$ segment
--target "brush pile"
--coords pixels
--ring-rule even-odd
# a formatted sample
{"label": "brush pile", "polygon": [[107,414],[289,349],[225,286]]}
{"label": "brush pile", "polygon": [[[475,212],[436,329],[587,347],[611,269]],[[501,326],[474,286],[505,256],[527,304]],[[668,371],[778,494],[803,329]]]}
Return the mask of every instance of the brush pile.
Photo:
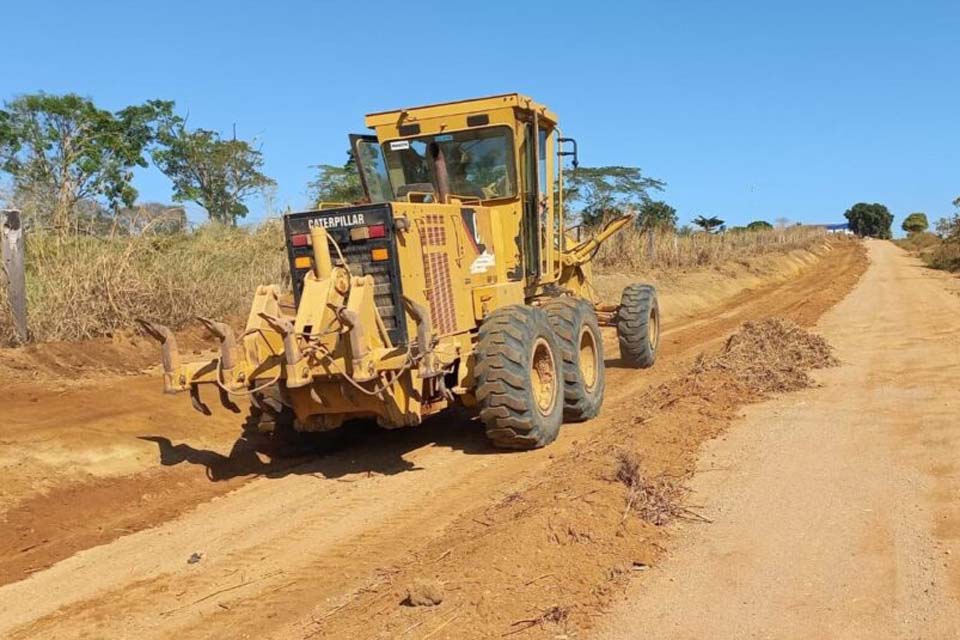
{"label": "brush pile", "polygon": [[820,336],[811,333],[789,321],[777,318],[769,318],[758,321],[744,323],[738,332],[730,336],[719,353],[711,356],[700,356],[690,374],[697,376],[712,372],[722,372],[731,374],[736,383],[746,390],[761,394],[791,391],[813,386],[814,382],[807,371],[838,365],[838,360],[832,355],[832,347]]}

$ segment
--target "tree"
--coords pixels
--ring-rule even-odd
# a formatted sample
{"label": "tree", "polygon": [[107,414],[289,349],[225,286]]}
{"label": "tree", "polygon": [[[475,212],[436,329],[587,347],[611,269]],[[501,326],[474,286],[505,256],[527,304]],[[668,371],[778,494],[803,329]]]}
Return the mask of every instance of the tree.
{"label": "tree", "polygon": [[309,194],[311,201],[318,204],[322,202],[343,203],[351,203],[363,200],[365,197],[355,159],[352,152],[347,151],[348,158],[342,167],[324,164],[314,166],[318,172],[316,178],[308,183]]}
{"label": "tree", "polygon": [[891,227],[894,217],[884,205],[877,203],[870,204],[861,202],[854,205],[844,213],[849,223],[850,229],[855,233],[861,236],[868,236],[883,239],[892,238]]}
{"label": "tree", "polygon": [[640,206],[636,222],[637,227],[646,230],[654,229],[663,230],[675,230],[678,219],[677,214],[674,208],[663,201],[647,201]]}
{"label": "tree", "polygon": [[925,213],[919,212],[912,213],[905,218],[902,224],[902,229],[908,233],[917,233],[926,231],[929,227],[928,219]]}
{"label": "tree", "polygon": [[[938,220],[935,227],[938,235],[949,240],[960,240],[960,213],[954,213]],[[952,204],[960,211],[960,197],[957,197]]]}
{"label": "tree", "polygon": [[638,209],[650,200],[648,190],[662,190],[665,185],[662,181],[644,176],[640,167],[606,166],[604,167],[579,167],[567,176],[564,193],[565,205],[578,205],[577,213],[584,225],[596,225],[609,216],[621,215],[630,208]]}
{"label": "tree", "polygon": [[746,229],[751,230],[761,230],[772,229],[773,225],[766,221],[761,220],[757,220],[749,223],[746,227]]}
{"label": "tree", "polygon": [[174,199],[179,202],[193,201],[206,210],[210,219],[222,223],[236,225],[238,218],[245,217],[249,210],[245,203],[245,199],[277,183],[262,173],[263,159],[261,151],[245,141],[236,139],[223,140],[217,132],[203,129],[188,130],[182,120],[161,133],[158,139],[162,145],[152,153],[154,160],[162,172],[172,180],[174,187]]}
{"label": "tree", "polygon": [[74,94],[56,95],[38,93],[17,97],[0,110],[0,170],[12,175],[14,191],[23,199],[37,203],[36,216],[40,224],[50,223],[62,236],[70,229],[75,205],[84,200],[104,199],[113,209],[122,204],[131,206],[138,195],[132,184],[133,166],[147,167],[145,152],[154,141],[161,123],[172,117],[173,102],[155,100],[111,112],[99,108],[89,99]]}
{"label": "tree", "polygon": [[713,233],[717,230],[722,230],[723,226],[725,222],[717,217],[713,216],[709,218],[701,215],[692,220],[692,223],[702,228],[706,233]]}

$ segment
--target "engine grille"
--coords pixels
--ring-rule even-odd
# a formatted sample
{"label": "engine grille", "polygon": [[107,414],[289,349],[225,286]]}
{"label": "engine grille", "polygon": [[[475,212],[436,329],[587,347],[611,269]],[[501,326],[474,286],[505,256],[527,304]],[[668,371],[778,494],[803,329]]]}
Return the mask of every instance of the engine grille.
{"label": "engine grille", "polygon": [[[309,233],[312,226],[322,225],[340,248],[353,274],[372,276],[375,284],[374,301],[393,345],[403,345],[407,343],[406,322],[402,304],[402,291],[396,249],[392,212],[389,203],[286,214],[284,224],[295,303],[299,306],[304,276],[310,268],[296,268],[296,257],[312,256],[312,248],[308,246],[297,246],[293,241],[294,237]],[[350,231],[353,227],[383,225],[386,231],[384,237],[350,241]],[[389,259],[381,261],[373,261],[372,250],[378,248],[387,250]],[[336,264],[339,258],[331,247],[332,258]]]}
{"label": "engine grille", "polygon": [[368,275],[373,277],[375,283],[374,296],[376,306],[385,325],[388,330],[395,330],[399,328],[399,311],[394,299],[394,288],[400,284],[395,282],[394,271],[391,267],[391,260],[379,262],[374,262],[371,257],[371,248],[368,242],[352,243],[340,243],[341,250],[354,275]]}

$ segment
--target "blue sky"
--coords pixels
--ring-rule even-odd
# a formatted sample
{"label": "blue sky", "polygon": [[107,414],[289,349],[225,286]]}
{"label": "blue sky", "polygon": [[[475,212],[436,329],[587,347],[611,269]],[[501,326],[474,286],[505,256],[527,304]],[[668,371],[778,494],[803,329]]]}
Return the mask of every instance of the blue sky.
{"label": "blue sky", "polygon": [[[349,133],[362,131],[363,114],[375,110],[520,90],[559,112],[565,132],[579,139],[583,165],[631,164],[669,183],[661,197],[677,208],[683,222],[699,214],[717,215],[731,224],[782,217],[807,222],[842,221],[842,212],[857,200],[887,204],[900,221],[909,211],[926,211],[932,220],[948,213],[960,187],[960,2],[863,1],[859,2],[536,2],[242,2],[5,2],[3,48],[0,58],[0,99],[32,91],[81,93],[112,109],[154,98],[172,99],[191,124],[258,138],[266,158],[266,172],[278,181],[277,207],[304,207],[311,164],[343,162]],[[144,200],[170,200],[170,183],[154,169],[138,175],[137,185]],[[263,203],[252,203],[251,220],[263,216]]]}

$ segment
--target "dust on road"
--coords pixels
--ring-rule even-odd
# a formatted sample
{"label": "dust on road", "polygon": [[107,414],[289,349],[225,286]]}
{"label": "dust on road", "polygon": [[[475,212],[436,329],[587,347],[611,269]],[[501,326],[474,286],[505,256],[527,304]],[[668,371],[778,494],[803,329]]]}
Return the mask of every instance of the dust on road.
{"label": "dust on road", "polygon": [[960,351],[960,299],[948,292],[959,284],[948,275],[925,269],[889,242],[869,242],[871,267],[851,294],[821,319],[818,328],[836,348],[843,366],[816,374],[822,386],[749,408],[746,419],[703,450],[693,489],[712,525],[686,528],[673,554],[631,589],[628,600],[604,624],[607,640],[635,638],[960,638]]}

